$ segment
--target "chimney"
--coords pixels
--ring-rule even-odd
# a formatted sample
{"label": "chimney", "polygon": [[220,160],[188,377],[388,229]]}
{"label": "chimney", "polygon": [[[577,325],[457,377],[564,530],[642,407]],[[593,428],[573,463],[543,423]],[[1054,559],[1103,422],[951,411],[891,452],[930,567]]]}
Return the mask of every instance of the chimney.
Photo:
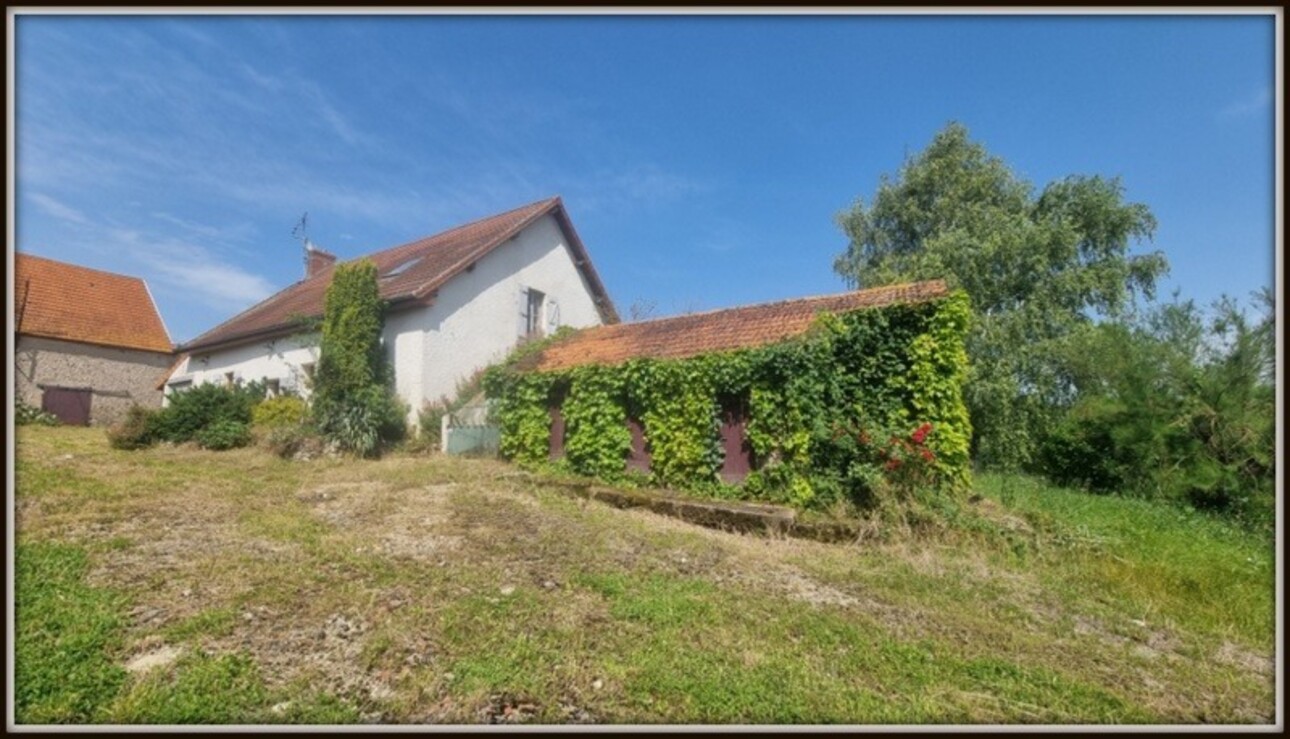
{"label": "chimney", "polygon": [[323,270],[336,262],[337,256],[318,248],[311,242],[306,241],[306,252],[305,256],[306,268],[306,279],[311,278]]}

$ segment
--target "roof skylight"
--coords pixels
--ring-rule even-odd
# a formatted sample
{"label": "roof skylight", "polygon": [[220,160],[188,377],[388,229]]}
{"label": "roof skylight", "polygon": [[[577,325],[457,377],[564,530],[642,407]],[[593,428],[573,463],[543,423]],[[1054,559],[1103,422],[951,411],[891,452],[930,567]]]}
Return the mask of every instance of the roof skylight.
{"label": "roof skylight", "polygon": [[416,257],[401,263],[384,274],[382,278],[387,278],[394,277],[404,272],[416,264],[421,261],[422,257]]}

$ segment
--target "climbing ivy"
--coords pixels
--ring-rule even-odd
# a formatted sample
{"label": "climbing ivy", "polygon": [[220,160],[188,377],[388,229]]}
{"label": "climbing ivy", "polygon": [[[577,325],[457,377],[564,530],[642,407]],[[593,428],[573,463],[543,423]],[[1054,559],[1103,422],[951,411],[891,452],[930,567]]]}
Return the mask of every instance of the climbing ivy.
{"label": "climbing ivy", "polygon": [[[970,483],[968,449],[971,431],[961,390],[968,366],[963,342],[971,316],[968,298],[960,292],[931,302],[859,310],[841,314],[821,314],[806,334],[778,344],[677,360],[635,359],[613,367],[589,365],[553,372],[535,372],[519,354],[487,373],[484,387],[495,403],[504,455],[523,464],[545,463],[549,455],[550,409],[563,392],[562,411],[566,425],[564,465],[578,473],[610,480],[624,479],[624,461],[631,448],[627,419],[640,421],[650,450],[652,482],[674,488],[818,508],[842,500],[870,504],[894,485],[955,494]],[[721,484],[720,411],[724,398],[747,400],[746,435],[757,467],[739,487]],[[534,356],[540,348],[525,348],[525,356]]]}
{"label": "climbing ivy", "polygon": [[[569,463],[576,471],[592,476],[613,478],[621,474],[624,468],[624,460],[630,449],[631,436],[626,424],[627,414],[622,399],[623,381],[622,374],[609,368],[592,365],[576,368],[568,377],[568,394],[562,407],[566,425],[565,451]],[[550,438],[545,436],[542,441],[545,448]]]}

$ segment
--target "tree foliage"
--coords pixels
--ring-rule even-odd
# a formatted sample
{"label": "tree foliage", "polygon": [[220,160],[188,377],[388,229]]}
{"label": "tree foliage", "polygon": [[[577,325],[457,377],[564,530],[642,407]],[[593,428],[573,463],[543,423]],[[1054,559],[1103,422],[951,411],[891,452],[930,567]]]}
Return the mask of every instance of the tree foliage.
{"label": "tree foliage", "polygon": [[384,380],[384,360],[381,338],[384,321],[375,265],[368,259],[337,265],[326,293],[321,331],[320,353],[315,374],[312,402],[323,413],[361,389]]}
{"label": "tree foliage", "polygon": [[864,287],[940,277],[969,294],[976,318],[966,344],[973,369],[964,390],[974,432],[975,457],[987,464],[1014,466],[1027,461],[1067,390],[1054,359],[1063,343],[1091,325],[1094,315],[1117,316],[1131,306],[1137,294],[1152,298],[1155,280],[1168,269],[1161,253],[1130,254],[1130,243],[1151,238],[1157,222],[1144,204],[1126,202],[1120,180],[1074,175],[1048,185],[1038,194],[1003,161],[969,138],[966,128],[954,122],[938,133],[924,151],[907,161],[894,179],[884,175],[870,205],[860,200],[837,218],[850,243],[833,266],[851,285]]}
{"label": "tree foliage", "polygon": [[319,428],[327,439],[345,450],[365,456],[376,452],[380,441],[398,439],[405,431],[406,410],[391,390],[393,378],[385,358],[381,339],[384,322],[384,304],[380,298],[376,267],[369,259],[337,265],[325,296],[319,359],[314,378],[311,411]]}
{"label": "tree foliage", "polygon": [[1079,485],[1101,492],[1117,492],[1169,499],[1238,516],[1253,523],[1270,524],[1274,513],[1275,456],[1274,315],[1271,292],[1257,294],[1262,315],[1252,322],[1233,300],[1222,298],[1206,316],[1192,301],[1174,300],[1133,319],[1103,324],[1072,342],[1059,358],[1076,397],[1067,413],[1042,442],[1036,470],[1061,483]]}

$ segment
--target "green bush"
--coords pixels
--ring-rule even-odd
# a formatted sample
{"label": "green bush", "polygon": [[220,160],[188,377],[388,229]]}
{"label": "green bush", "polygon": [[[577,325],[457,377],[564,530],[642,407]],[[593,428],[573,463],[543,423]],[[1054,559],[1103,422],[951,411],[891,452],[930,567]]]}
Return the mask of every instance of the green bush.
{"label": "green bush", "polygon": [[317,455],[322,453],[325,443],[321,435],[311,424],[305,423],[286,425],[271,428],[264,438],[262,443],[273,453],[281,458],[288,459],[305,455]]}
{"label": "green bush", "polygon": [[267,398],[253,407],[251,421],[254,426],[266,428],[274,428],[300,424],[307,418],[309,411],[307,403],[301,398],[291,395],[281,395],[273,398]]}
{"label": "green bush", "polygon": [[153,418],[150,428],[150,434],[155,440],[182,443],[193,440],[202,429],[219,421],[230,421],[248,425],[252,419],[252,409],[264,396],[263,383],[253,382],[229,386],[214,384],[202,384],[170,396],[169,405]]}
{"label": "green bush", "polygon": [[121,423],[111,426],[106,432],[110,446],[115,449],[128,450],[134,450],[151,446],[154,440],[151,430],[159,411],[134,405],[128,411],[126,417]]}
{"label": "green bush", "polygon": [[[384,384],[388,380],[381,341],[384,305],[380,299],[375,265],[368,259],[337,265],[326,293],[321,330],[320,353],[313,381],[312,407],[324,418],[332,417],[339,407],[349,404],[353,394],[370,386]],[[336,416],[358,413],[353,408]]]}
{"label": "green bush", "polygon": [[372,456],[378,452],[382,442],[397,442],[406,436],[406,406],[382,385],[371,385],[353,392],[343,398],[333,400],[322,414],[316,414],[318,425],[324,436],[341,450],[361,456]]}
{"label": "green bush", "polygon": [[1271,525],[1275,510],[1275,411],[1273,315],[1270,295],[1265,297],[1265,316],[1253,325],[1231,301],[1220,300],[1208,322],[1191,301],[1163,305],[1134,322],[1099,324],[1069,346],[1064,361],[1076,399],[1043,438],[1034,470],[1056,483],[1101,492],[1167,499],[1186,505],[1213,510],[1254,523]]}
{"label": "green bush", "polygon": [[200,447],[211,450],[224,450],[246,446],[251,443],[252,437],[249,426],[245,422],[223,419],[214,422],[202,428],[194,437]]}
{"label": "green bush", "polygon": [[34,425],[55,426],[60,424],[59,419],[54,415],[34,406],[30,405],[18,398],[15,402],[15,425]]}
{"label": "green bush", "polygon": [[442,421],[449,411],[444,403],[431,403],[427,400],[418,412],[419,441],[428,448],[438,449],[442,441]]}
{"label": "green bush", "polygon": [[318,369],[314,377],[311,414],[318,429],[327,440],[342,450],[362,456],[378,453],[382,442],[394,442],[405,438],[408,407],[391,392],[392,374],[384,356],[381,340],[384,305],[380,299],[374,263],[366,259],[342,265],[335,270],[325,298]]}

